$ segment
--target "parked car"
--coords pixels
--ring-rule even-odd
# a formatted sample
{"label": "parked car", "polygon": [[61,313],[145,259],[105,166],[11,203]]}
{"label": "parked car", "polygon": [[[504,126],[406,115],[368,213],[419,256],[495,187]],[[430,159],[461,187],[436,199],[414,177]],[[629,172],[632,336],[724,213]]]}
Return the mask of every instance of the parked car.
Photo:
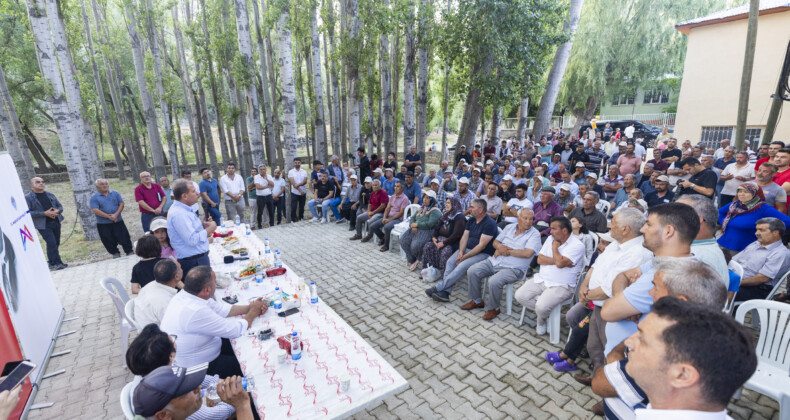
{"label": "parked car", "polygon": [[[618,127],[621,133],[624,133],[626,127],[633,124],[635,129],[634,136],[636,138],[643,138],[645,143],[644,146],[647,148],[653,147],[653,144],[658,135],[662,133],[662,128],[636,120],[612,120],[610,121],[600,121],[596,123],[597,129],[602,131],[606,124],[609,123],[614,133]],[[580,137],[583,133],[591,128],[591,123],[586,123],[581,126],[578,134]],[[674,129],[669,129],[669,133],[673,133]]]}

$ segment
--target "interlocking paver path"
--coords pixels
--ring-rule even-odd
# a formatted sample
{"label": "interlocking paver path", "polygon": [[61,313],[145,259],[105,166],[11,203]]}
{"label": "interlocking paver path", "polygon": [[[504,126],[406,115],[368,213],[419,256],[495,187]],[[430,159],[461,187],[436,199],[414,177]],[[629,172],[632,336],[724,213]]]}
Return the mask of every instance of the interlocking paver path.
{"label": "interlocking paver path", "polygon": [[[466,281],[459,281],[450,304],[439,304],[427,298],[423,292],[427,286],[411,273],[396,251],[382,253],[372,244],[346,240],[351,234],[344,225],[303,222],[255,232],[262,237],[268,237],[287,263],[301,275],[317,283],[321,297],[410,382],[409,389],[354,417],[358,419],[416,419],[593,418],[587,409],[598,400],[591,390],[575,382],[570,375],[555,372],[543,358],[543,353],[559,349],[534,333],[534,315],[528,313],[524,326],[517,326],[521,306],[514,305],[512,318],[502,314],[491,323],[481,320],[482,311],[463,312],[458,306],[466,301]],[[59,339],[54,350],[72,349],[70,354],[52,359],[47,371],[66,369],[66,373],[44,381],[35,402],[56,402],[53,407],[30,412],[30,419],[44,418],[123,419],[119,403],[120,390],[133,377],[122,365],[118,316],[109,298],[99,284],[101,278],[111,275],[127,285],[136,257],[127,257],[62,270],[52,274],[68,318],[76,316],[81,318],[64,324],[62,331],[77,330],[74,334]],[[778,404],[771,399],[750,391],[744,391],[740,401],[730,405],[731,415],[737,419],[778,419]],[[567,337],[567,327],[563,325],[562,337]]]}

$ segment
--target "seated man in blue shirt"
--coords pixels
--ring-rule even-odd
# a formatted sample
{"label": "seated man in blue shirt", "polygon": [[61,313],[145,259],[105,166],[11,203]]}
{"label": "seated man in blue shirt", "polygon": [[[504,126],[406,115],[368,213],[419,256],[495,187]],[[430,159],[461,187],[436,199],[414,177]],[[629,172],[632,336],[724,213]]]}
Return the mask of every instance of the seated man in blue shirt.
{"label": "seated man in blue shirt", "polygon": [[419,204],[422,195],[422,191],[420,185],[416,182],[414,182],[414,172],[409,171],[405,174],[405,178],[404,193],[412,204]]}
{"label": "seated man in blue shirt", "polygon": [[385,168],[385,177],[383,181],[381,181],[381,188],[390,196],[394,194],[394,189],[395,183],[400,180],[394,177],[392,168]]}
{"label": "seated man in blue shirt", "polygon": [[756,233],[757,240],[748,245],[744,250],[734,256],[732,260],[740,264],[744,270],[739,289],[735,297],[736,303],[754,299],[765,299],[777,283],[790,269],[790,250],[783,244],[782,240],[785,230],[784,222],[776,218],[768,217],[757,220]]}

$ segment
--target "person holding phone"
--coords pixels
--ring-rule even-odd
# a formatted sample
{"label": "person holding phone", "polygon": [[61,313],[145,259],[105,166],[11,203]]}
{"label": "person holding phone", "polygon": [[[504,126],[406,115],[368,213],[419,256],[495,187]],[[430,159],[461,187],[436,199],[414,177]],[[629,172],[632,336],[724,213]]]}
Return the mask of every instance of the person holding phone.
{"label": "person holding phone", "polygon": [[50,270],[59,270],[67,267],[69,265],[63,263],[58,250],[60,243],[62,215],[63,207],[54,194],[44,190],[46,186],[43,179],[39,177],[35,177],[30,180],[31,191],[25,197],[34,225],[47,245],[46,250]]}
{"label": "person holding phone", "polygon": [[19,401],[22,392],[22,388],[24,381],[37,366],[33,363],[24,360],[6,363],[0,376],[0,420],[5,420],[9,417]]}

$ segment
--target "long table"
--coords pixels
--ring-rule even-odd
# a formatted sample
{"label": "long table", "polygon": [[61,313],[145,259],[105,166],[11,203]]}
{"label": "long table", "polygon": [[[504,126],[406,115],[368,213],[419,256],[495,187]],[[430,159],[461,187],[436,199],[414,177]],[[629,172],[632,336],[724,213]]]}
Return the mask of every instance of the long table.
{"label": "long table", "polygon": [[[301,311],[285,318],[279,317],[272,308],[255,320],[249,331],[256,332],[270,328],[274,331],[274,337],[264,341],[252,336],[246,335],[230,340],[245,376],[254,378],[255,384],[252,396],[261,419],[327,419],[344,418],[374,405],[386,398],[408,388],[408,382],[336,313],[320,299],[317,304],[310,304],[309,296],[301,297]],[[264,279],[261,284],[249,280],[247,289],[242,288],[243,281],[232,280],[228,287],[216,291],[215,298],[236,295],[241,305],[252,298],[268,295],[277,287],[290,294],[297,292],[299,277],[288,265],[282,264],[287,270],[285,275]],[[301,360],[294,361],[288,356],[286,362],[278,363],[277,354],[280,349],[276,338],[293,332],[298,331],[304,343]],[[243,261],[225,264],[222,257],[230,254],[218,238],[210,247],[211,264],[216,273],[236,272],[247,264]],[[241,229],[234,227],[240,246],[248,248],[251,259],[257,259],[259,251],[264,256],[264,243],[255,235],[244,235],[243,224]],[[350,379],[350,388],[342,392],[340,381],[345,375]],[[320,298],[320,279],[310,279],[318,285]]]}

